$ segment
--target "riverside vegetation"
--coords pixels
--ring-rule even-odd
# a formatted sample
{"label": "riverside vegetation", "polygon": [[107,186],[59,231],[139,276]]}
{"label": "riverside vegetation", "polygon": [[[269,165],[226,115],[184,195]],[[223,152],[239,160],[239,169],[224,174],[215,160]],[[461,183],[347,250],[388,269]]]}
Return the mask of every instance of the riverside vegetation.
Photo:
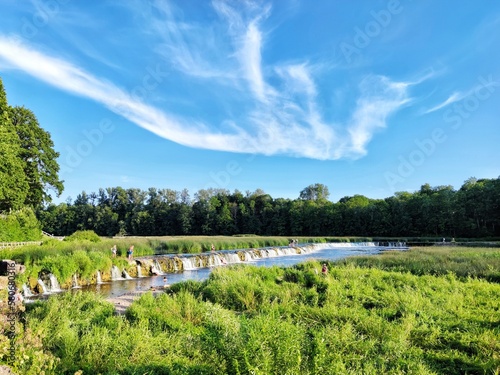
{"label": "riverside vegetation", "polygon": [[[233,236],[209,236],[163,237],[101,238],[92,231],[78,231],[63,240],[47,239],[40,245],[25,246],[21,248],[2,250],[2,259],[11,259],[26,266],[27,271],[18,276],[17,282],[27,284],[33,289],[37,288],[37,281],[41,273],[48,272],[54,274],[63,287],[70,287],[75,274],[79,276],[80,284],[88,284],[95,283],[97,270],[101,272],[104,280],[111,278],[111,269],[113,265],[125,270],[132,275],[136,274],[136,262],[130,262],[125,258],[126,252],[130,245],[134,245],[134,257],[158,254],[173,254],[200,253],[210,251],[212,243],[216,250],[221,250],[257,248],[289,245],[290,239],[286,237]],[[370,239],[358,237],[315,238],[305,237],[299,237],[300,242],[350,242],[369,241]],[[110,248],[117,244],[117,258],[112,258]]]}
{"label": "riverside vegetation", "polygon": [[[500,250],[491,248],[444,247],[414,248],[407,252],[389,252],[379,256],[354,258],[328,264],[329,273],[322,276],[320,262],[310,261],[288,268],[269,268],[244,265],[215,269],[205,282],[190,281],[172,285],[171,289],[157,297],[147,293],[134,303],[124,316],[115,315],[111,304],[91,293],[72,293],[51,297],[47,302],[30,305],[18,326],[14,370],[23,374],[362,374],[500,374]],[[8,345],[2,335],[2,347]],[[4,361],[6,351],[2,350],[1,355]]]}

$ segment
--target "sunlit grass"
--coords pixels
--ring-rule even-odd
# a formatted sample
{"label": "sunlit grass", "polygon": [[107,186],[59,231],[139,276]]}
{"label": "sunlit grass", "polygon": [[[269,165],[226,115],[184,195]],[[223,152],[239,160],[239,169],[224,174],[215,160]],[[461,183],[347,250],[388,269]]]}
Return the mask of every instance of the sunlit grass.
{"label": "sunlit grass", "polygon": [[[362,258],[347,262],[329,262],[329,275],[322,275],[320,262],[309,261],[290,268],[246,266],[241,265],[216,269],[205,282],[190,281],[173,285],[169,292],[156,298],[147,293],[134,303],[124,316],[114,316],[112,306],[97,296],[81,293],[59,296],[28,308],[25,330],[27,339],[20,341],[17,350],[31,359],[14,364],[18,373],[74,374],[80,369],[87,373],[120,374],[417,374],[497,374],[500,370],[500,329],[498,322],[500,307],[500,284],[491,281],[475,263],[485,257],[490,261],[498,258],[498,249],[440,249],[435,254],[429,247],[408,252],[389,253],[376,258],[369,264]],[[449,265],[464,264],[469,273],[466,277],[453,271],[437,272],[431,261],[432,254],[438,262],[446,258]],[[39,338],[38,349],[31,349],[34,331]],[[420,260],[419,275],[413,269]]]}

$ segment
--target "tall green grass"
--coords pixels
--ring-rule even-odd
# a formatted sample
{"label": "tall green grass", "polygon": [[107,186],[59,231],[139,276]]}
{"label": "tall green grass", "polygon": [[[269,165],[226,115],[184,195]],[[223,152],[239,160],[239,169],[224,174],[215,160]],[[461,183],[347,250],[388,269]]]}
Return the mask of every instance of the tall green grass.
{"label": "tall green grass", "polygon": [[[329,274],[322,275],[320,262],[309,261],[290,268],[243,266],[217,268],[205,282],[190,281],[173,285],[169,291],[157,297],[147,293],[134,303],[124,316],[114,316],[112,306],[98,296],[82,293],[53,297],[48,302],[28,306],[23,333],[17,343],[15,371],[25,374],[73,374],[80,370],[84,373],[119,374],[427,374],[498,374],[500,370],[500,330],[498,314],[500,310],[500,284],[489,281],[480,268],[472,268],[468,276],[457,275],[453,271],[435,272],[427,256],[427,249],[382,255],[379,262],[363,265],[361,258],[351,262],[328,262]],[[498,257],[498,251],[467,249],[459,254],[441,253],[452,264],[460,264],[459,255],[469,265],[489,254],[490,260]],[[406,261],[410,255],[428,264],[418,275],[413,271],[414,263]]]}
{"label": "tall green grass", "polygon": [[340,261],[343,264],[352,264],[357,266],[375,268],[392,271],[409,272],[415,275],[445,275],[451,272],[455,275],[461,278],[473,277],[476,278],[483,278],[490,281],[500,283],[500,250],[497,248],[477,248],[446,246],[435,246],[431,247],[416,247],[404,252],[396,251],[389,251],[375,257],[371,256],[364,256],[347,258]]}

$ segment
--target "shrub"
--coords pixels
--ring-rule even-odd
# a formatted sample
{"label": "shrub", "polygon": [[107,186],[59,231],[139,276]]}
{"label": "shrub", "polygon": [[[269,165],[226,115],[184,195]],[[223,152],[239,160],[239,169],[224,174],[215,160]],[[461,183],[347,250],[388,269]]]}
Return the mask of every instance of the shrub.
{"label": "shrub", "polygon": [[24,208],[19,210],[10,212],[9,214],[0,215],[0,241],[11,242],[19,242],[40,240],[42,236],[41,228],[40,224],[31,208]]}
{"label": "shrub", "polygon": [[95,242],[96,243],[101,241],[100,237],[93,231],[91,230],[86,230],[82,231],[78,231],[74,232],[71,236],[65,237],[64,241],[76,241],[87,240],[91,242]]}

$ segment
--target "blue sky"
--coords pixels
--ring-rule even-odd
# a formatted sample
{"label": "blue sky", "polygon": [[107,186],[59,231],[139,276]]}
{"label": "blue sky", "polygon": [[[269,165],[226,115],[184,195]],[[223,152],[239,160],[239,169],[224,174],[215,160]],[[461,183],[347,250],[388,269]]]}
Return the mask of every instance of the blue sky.
{"label": "blue sky", "polygon": [[0,73],[11,105],[23,105],[35,112],[42,127],[50,132],[60,154],[61,178],[65,180],[65,190],[55,203],[106,187],[188,189],[192,197],[198,190],[213,187],[246,192],[260,188],[274,197],[296,198],[304,187],[319,182],[329,187],[332,201],[359,193],[371,198],[385,198],[399,191],[417,191],[422,184],[460,186],[468,177],[497,178],[500,174],[500,126],[500,3],[496,1],[471,2],[390,0],[386,1],[308,1],[296,0],[262,1],[148,1],[0,0]]}

